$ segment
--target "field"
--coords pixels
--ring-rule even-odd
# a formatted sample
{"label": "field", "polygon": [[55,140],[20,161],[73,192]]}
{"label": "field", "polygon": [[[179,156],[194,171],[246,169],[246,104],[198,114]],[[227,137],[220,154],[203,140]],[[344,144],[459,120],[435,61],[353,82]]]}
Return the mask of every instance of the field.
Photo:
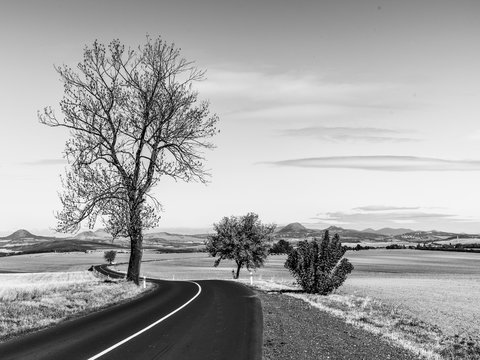
{"label": "field", "polygon": [[[373,298],[391,305],[397,310],[439,327],[446,334],[478,334],[480,330],[480,317],[478,311],[478,299],[480,299],[480,254],[440,252],[436,251],[394,250],[378,250],[348,252],[347,256],[356,268],[337,293]],[[213,259],[202,253],[192,254],[171,254],[149,255],[150,261],[142,264],[142,272],[149,276],[167,279],[207,279],[212,278],[231,279],[234,262],[222,262],[217,269],[213,267]],[[265,280],[288,284],[292,284],[294,280],[283,266],[286,256],[270,256],[265,267],[253,273],[255,281]],[[243,268],[239,277],[244,280],[249,280],[249,273]],[[119,266],[118,270],[125,271],[126,266]]]}
{"label": "field", "polygon": [[[391,250],[380,249],[364,251],[349,251],[346,255],[355,266],[355,270],[339,290],[338,294],[351,295],[378,300],[391,306],[395,309],[438,327],[446,334],[453,335],[478,334],[480,330],[480,320],[478,312],[478,299],[480,299],[480,258],[478,254],[407,250]],[[151,252],[145,252],[142,273],[147,276],[168,279],[232,279],[232,271],[235,267],[234,262],[224,261],[217,268],[213,268],[213,259],[204,253],[170,254],[158,254]],[[92,264],[104,263],[102,252],[87,254],[80,253],[64,254],[39,254],[0,258],[0,271],[22,271],[27,272],[50,271],[74,271],[85,270]],[[283,266],[285,256],[270,256],[265,267],[254,272],[254,281],[258,282],[266,280],[293,286],[294,280]],[[249,273],[243,268],[240,274],[241,281],[249,281]],[[128,260],[128,254],[117,254],[117,264]],[[117,265],[117,270],[126,271],[126,265]]]}
{"label": "field", "polygon": [[478,238],[460,238],[458,239],[445,240],[439,241],[435,241],[435,244],[443,244],[447,245],[449,244],[453,245],[460,244],[480,244],[480,239]]}
{"label": "field", "polygon": [[70,272],[21,273],[8,273],[0,274],[0,341],[4,341],[15,336],[43,328],[66,319],[72,318],[139,295],[144,289],[123,281],[115,282],[106,282],[101,278],[96,277],[93,273],[85,270]]}
{"label": "field", "polygon": [[455,253],[432,251],[397,250],[377,250],[347,254],[356,268],[350,277],[341,289],[342,293],[373,297],[393,305],[401,311],[408,313],[427,322],[439,326],[445,334],[478,334],[480,330],[480,317],[478,311],[478,299],[480,299],[480,254]]}
{"label": "field", "polygon": [[[36,272],[79,271],[86,270],[93,265],[104,264],[105,260],[103,258],[104,250],[88,253],[81,252],[63,253],[46,253],[32,254],[4,257],[0,257],[0,272],[24,272],[22,273]],[[124,262],[128,261],[128,254],[117,253],[117,262]],[[144,261],[158,256],[146,251],[144,257]]]}

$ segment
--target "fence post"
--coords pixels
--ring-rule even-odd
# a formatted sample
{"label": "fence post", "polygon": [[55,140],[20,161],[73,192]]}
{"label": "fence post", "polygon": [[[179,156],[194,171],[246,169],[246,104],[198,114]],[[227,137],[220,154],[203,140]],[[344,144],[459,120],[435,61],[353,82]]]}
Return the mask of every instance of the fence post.
{"label": "fence post", "polygon": [[146,286],[146,277],[144,274],[143,279],[143,287],[145,290]]}
{"label": "fence post", "polygon": [[250,269],[249,273],[250,275],[250,285],[253,285],[253,273]]}

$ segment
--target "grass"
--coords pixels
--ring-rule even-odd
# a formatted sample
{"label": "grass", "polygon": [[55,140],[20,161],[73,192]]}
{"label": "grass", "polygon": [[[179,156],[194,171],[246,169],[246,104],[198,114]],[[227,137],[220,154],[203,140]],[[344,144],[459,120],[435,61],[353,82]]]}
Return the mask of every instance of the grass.
{"label": "grass", "polygon": [[[286,296],[290,296],[304,301],[313,307],[337,317],[354,326],[381,336],[394,345],[401,347],[423,358],[430,360],[455,359],[480,359],[480,337],[475,334],[467,334],[450,336],[443,333],[440,328],[404,312],[399,308],[370,297],[366,297],[341,294],[331,294],[327,296],[303,293],[299,287],[290,282],[257,281],[254,285],[254,289],[270,292],[281,292]],[[247,283],[244,279],[242,282]]]}
{"label": "grass", "polygon": [[26,274],[0,274],[0,341],[5,341],[16,336],[38,330],[67,319],[73,318],[140,295],[145,290],[129,282],[121,281],[115,282],[96,277],[92,272],[84,271],[71,272]]}
{"label": "grass", "polygon": [[[352,320],[358,325],[389,334],[390,339],[431,359],[445,358],[450,359],[475,359],[480,340],[476,334],[480,333],[480,324],[477,304],[480,297],[480,268],[477,263],[480,259],[479,254],[457,253],[442,253],[431,251],[401,250],[378,250],[347,252],[347,256],[356,268],[335,296],[315,299],[308,296],[304,299]],[[231,270],[235,265],[231,262],[222,262],[218,268],[213,267],[213,259],[206,254],[185,254],[157,255],[153,261],[142,264],[142,271],[149,276],[171,279],[232,279]],[[298,289],[293,279],[283,265],[286,256],[271,256],[264,267],[254,273],[255,285],[266,290]],[[240,274],[240,281],[249,284],[249,275],[243,268]]]}
{"label": "grass", "polygon": [[[480,296],[480,277],[479,254],[407,250],[379,250],[349,251],[346,256],[356,268],[335,296],[320,300],[312,298],[306,300],[334,311],[344,311],[362,326],[369,326],[373,329],[378,328],[383,332],[391,329],[392,334],[404,333],[405,339],[396,334],[399,342],[411,343],[413,347],[428,343],[423,349],[427,355],[429,351],[446,359],[479,359],[479,346],[480,320],[478,312],[478,300]],[[231,270],[236,267],[233,262],[223,262],[216,268],[212,267],[214,260],[205,253],[179,254],[159,254],[145,251],[142,274],[152,277],[177,280],[232,279]],[[0,269],[13,271],[19,269],[40,269],[47,264],[50,271],[70,271],[89,268],[90,264],[103,262],[103,252],[89,254],[40,254],[1,258]],[[255,285],[272,290],[295,289],[295,281],[283,266],[286,256],[270,256],[265,266],[254,273]],[[240,273],[240,281],[249,284],[249,273],[243,268]],[[127,254],[117,254],[117,262],[127,261]],[[126,266],[118,266],[118,270],[125,271]],[[376,325],[382,322],[386,323],[380,328]]]}
{"label": "grass", "polygon": [[478,300],[480,296],[480,269],[478,265],[480,258],[479,254],[437,252],[433,251],[398,250],[375,250],[362,253],[347,254],[350,260],[354,265],[355,269],[340,290],[344,295],[369,296],[400,309],[404,312],[423,321],[439,327],[446,335],[453,336],[457,334],[466,336],[480,333],[480,316],[478,312]]}

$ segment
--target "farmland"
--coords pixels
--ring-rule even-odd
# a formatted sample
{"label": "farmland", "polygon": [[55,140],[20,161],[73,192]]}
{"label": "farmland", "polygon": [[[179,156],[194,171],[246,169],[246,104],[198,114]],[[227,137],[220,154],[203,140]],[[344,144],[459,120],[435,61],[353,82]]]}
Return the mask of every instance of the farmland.
{"label": "farmland", "polygon": [[480,319],[477,306],[480,295],[480,256],[476,254],[405,250],[377,250],[361,253],[347,254],[356,268],[340,291],[344,293],[376,298],[392,305],[398,309],[439,327],[447,334],[471,334],[480,332]]}
{"label": "farmland", "polygon": [[70,318],[76,317],[137,296],[141,293],[144,289],[123,281],[105,281],[101,278],[97,277],[90,271],[82,271],[29,273],[12,273],[0,274],[0,342],[16,336],[40,329]]}
{"label": "farmland", "polygon": [[[347,252],[347,256],[356,269],[339,290],[339,294],[367,297],[379,300],[400,311],[440,327],[445,334],[468,334],[480,332],[480,321],[477,310],[477,303],[480,296],[480,258],[479,254],[407,250],[377,250]],[[167,279],[232,279],[233,262],[222,261],[217,268],[213,268],[213,259],[204,253],[170,254],[160,254],[145,251],[142,275]],[[93,264],[103,263],[103,251],[89,254],[80,253],[64,254],[40,254],[6,257],[0,259],[0,271],[17,271],[28,272],[51,271],[75,271],[84,270]],[[283,265],[286,256],[270,256],[265,267],[254,272],[254,281],[267,280],[292,285],[293,279]],[[239,279],[247,280],[250,274],[243,268]],[[117,263],[127,261],[127,254],[118,254]],[[117,265],[117,270],[126,271],[126,265]]]}
{"label": "farmland", "polygon": [[[456,333],[465,334],[480,332],[480,320],[477,309],[477,303],[480,296],[480,256],[476,254],[407,250],[391,250],[380,249],[368,251],[350,252],[345,254],[356,268],[338,292],[342,294],[374,298],[393,306],[396,310],[406,313],[441,328],[444,333],[452,335]],[[222,262],[217,269],[213,267],[213,259],[202,253],[193,254],[170,254],[150,255],[148,259],[153,260],[142,265],[142,271],[148,276],[170,279],[206,279],[210,278],[231,279],[231,271],[234,267],[233,262]],[[265,267],[255,272],[254,277],[256,281],[263,280],[292,284],[293,279],[283,265],[286,256],[270,256]],[[248,272],[243,268],[239,278],[248,280]],[[125,266],[120,266],[119,270],[125,271]]]}

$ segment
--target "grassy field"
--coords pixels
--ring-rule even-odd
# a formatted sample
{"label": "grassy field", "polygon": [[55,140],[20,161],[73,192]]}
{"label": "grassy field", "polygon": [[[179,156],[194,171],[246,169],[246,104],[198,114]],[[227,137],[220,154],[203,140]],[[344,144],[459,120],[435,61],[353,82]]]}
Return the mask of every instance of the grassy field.
{"label": "grassy field", "polygon": [[[349,251],[346,255],[356,268],[339,291],[340,293],[373,298],[386,302],[401,310],[438,326],[448,334],[480,333],[480,321],[477,302],[480,297],[480,254],[406,250],[391,250],[380,249],[364,251]],[[230,261],[223,261],[217,268],[213,268],[213,259],[204,253],[170,254],[160,254],[146,252],[142,266],[142,275],[167,279],[231,279],[235,264]],[[86,270],[93,264],[105,263],[102,252],[87,254],[82,253],[62,254],[42,254],[15,256],[0,258],[0,271],[17,271],[28,272],[51,271],[73,271]],[[293,284],[293,279],[283,265],[286,256],[269,256],[265,267],[253,273],[255,280],[266,280],[289,284]],[[128,254],[117,254],[117,262],[127,262]],[[243,268],[240,274],[240,279],[249,280],[249,273]],[[118,270],[125,271],[127,266],[118,265]]]}
{"label": "grassy field", "polygon": [[[348,252],[347,256],[356,268],[337,293],[379,300],[388,304],[397,310],[437,326],[446,334],[480,334],[480,316],[478,310],[478,299],[480,299],[480,258],[478,254],[407,250],[391,250],[379,249],[366,251]],[[222,262],[217,268],[213,268],[213,259],[204,253],[172,254],[150,255],[150,261],[142,264],[142,272],[149,276],[167,279],[231,279],[234,262]],[[269,258],[265,267],[253,273],[255,281],[265,280],[292,285],[294,280],[283,266],[286,257],[277,255]],[[239,279],[248,280],[249,276],[246,270],[242,269]],[[118,266],[118,270],[125,271],[127,266]]]}
{"label": "grassy field", "polygon": [[451,245],[460,244],[480,244],[480,239],[478,238],[461,238],[459,239],[453,239],[449,240],[435,241],[436,244],[453,244]]}
{"label": "grassy field", "polygon": [[[443,333],[449,341],[461,341],[472,336],[477,342],[480,331],[480,320],[478,310],[478,299],[480,299],[480,254],[431,251],[401,250],[391,250],[379,249],[364,251],[349,251],[346,255],[356,268],[334,297],[328,298],[330,308],[341,309],[349,308],[354,317],[374,316],[374,309],[378,316],[401,314],[400,321],[406,329],[409,322],[415,329],[433,329],[431,335],[436,335],[438,341]],[[230,261],[222,262],[217,268],[213,267],[214,260],[205,253],[171,254],[158,254],[146,251],[142,268],[142,274],[151,277],[180,280],[185,279],[232,279],[232,270],[236,265]],[[103,252],[88,254],[44,254],[9,257],[0,259],[0,271],[38,271],[42,269],[50,271],[73,271],[84,270],[92,264],[104,263]],[[270,256],[265,266],[254,273],[254,281],[263,287],[278,288],[278,283],[284,286],[295,286],[294,280],[283,266],[286,256]],[[243,268],[240,275],[240,281],[249,282],[249,273]],[[128,254],[118,254],[117,262],[128,261]],[[120,271],[126,271],[126,265],[118,265],[114,267]],[[368,307],[368,314],[362,313]]]}
{"label": "grassy field", "polygon": [[[79,271],[86,270],[91,266],[106,263],[103,257],[105,251],[98,251],[90,253],[79,252],[65,253],[44,253],[2,257],[0,259],[0,272],[38,272]],[[127,262],[130,254],[118,253],[116,258],[116,262]],[[158,257],[152,252],[145,251],[144,260],[155,259]]]}
{"label": "grassy field", "polygon": [[0,274],[0,342],[16,336],[40,329],[70,318],[76,317],[137,296],[144,291],[143,288],[123,281],[115,282],[106,282],[101,278],[96,277],[92,272],[84,271],[74,272],[32,273],[10,274]]}
{"label": "grassy field", "polygon": [[480,254],[439,252],[435,251],[393,250],[375,250],[363,252],[348,253],[348,257],[355,266],[355,270],[345,283],[340,292],[348,294],[372,297],[392,305],[400,310],[438,327],[445,333],[450,335],[459,334],[478,334],[480,330],[480,318],[478,310],[478,299],[480,299]]}

